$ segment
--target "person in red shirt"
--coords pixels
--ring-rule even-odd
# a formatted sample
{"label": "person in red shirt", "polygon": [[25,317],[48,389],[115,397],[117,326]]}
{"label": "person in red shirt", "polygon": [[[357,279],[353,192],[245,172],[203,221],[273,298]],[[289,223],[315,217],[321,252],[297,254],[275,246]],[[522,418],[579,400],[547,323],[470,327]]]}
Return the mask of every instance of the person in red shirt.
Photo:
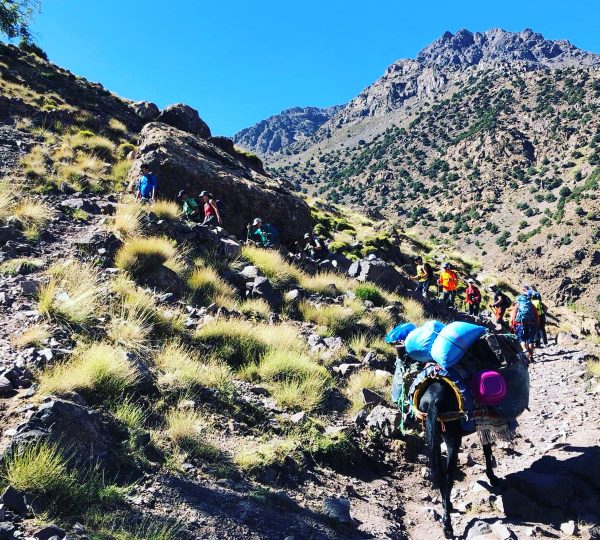
{"label": "person in red shirt", "polygon": [[206,191],[202,191],[200,195],[204,203],[203,207],[204,213],[204,220],[200,225],[214,226],[218,225],[222,225],[222,221],[219,209],[217,204],[213,197],[210,193]]}
{"label": "person in red shirt", "polygon": [[481,301],[481,293],[477,286],[472,278],[470,278],[466,281],[468,285],[465,291],[466,298],[465,300],[468,306],[468,313],[471,315],[476,316],[479,314]]}

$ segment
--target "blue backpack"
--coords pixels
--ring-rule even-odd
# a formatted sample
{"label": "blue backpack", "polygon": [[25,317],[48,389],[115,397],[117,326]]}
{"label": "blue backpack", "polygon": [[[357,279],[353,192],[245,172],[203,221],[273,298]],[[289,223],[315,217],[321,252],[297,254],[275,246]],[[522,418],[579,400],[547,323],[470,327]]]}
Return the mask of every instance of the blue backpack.
{"label": "blue backpack", "polygon": [[515,320],[516,323],[523,325],[536,325],[535,309],[528,295],[523,294],[516,297],[516,304],[517,310]]}

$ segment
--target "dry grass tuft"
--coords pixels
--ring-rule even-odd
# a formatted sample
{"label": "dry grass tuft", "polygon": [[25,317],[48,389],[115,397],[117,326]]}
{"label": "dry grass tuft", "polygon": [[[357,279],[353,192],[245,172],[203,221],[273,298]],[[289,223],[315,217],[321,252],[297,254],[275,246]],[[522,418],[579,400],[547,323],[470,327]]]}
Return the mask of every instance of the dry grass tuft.
{"label": "dry grass tuft", "polygon": [[276,287],[288,287],[299,283],[303,276],[303,272],[295,266],[286,261],[280,253],[274,250],[264,249],[249,245],[245,245],[242,250],[242,256],[254,265],[258,267],[271,282]]}
{"label": "dry grass tuft", "polygon": [[140,220],[142,212],[141,204],[134,201],[129,201],[131,202],[119,204],[117,207],[116,213],[111,221],[110,229],[122,237],[130,237],[138,235],[141,229],[141,222]]}
{"label": "dry grass tuft", "polygon": [[266,468],[274,466],[282,466],[288,458],[292,456],[300,446],[300,442],[295,438],[290,437],[286,439],[279,439],[273,440],[241,450],[235,457],[234,461],[241,470],[248,473],[254,473]]}
{"label": "dry grass tuft", "polygon": [[302,301],[299,305],[300,312],[303,319],[318,325],[323,328],[323,333],[330,335],[342,335],[352,330],[358,323],[359,317],[356,311],[350,305],[344,306],[336,304],[316,305],[306,301]]}
{"label": "dry grass tuft", "polygon": [[219,449],[208,442],[210,426],[210,422],[197,411],[189,410],[181,410],[176,408],[170,410],[165,417],[167,435],[177,446],[194,457],[212,460],[216,459],[220,453]]}
{"label": "dry grass tuft", "polygon": [[47,328],[41,325],[34,325],[21,333],[12,337],[10,341],[12,346],[18,348],[24,348],[33,346],[37,347],[41,347],[44,343],[50,337],[50,333]]}
{"label": "dry grass tuft", "polygon": [[115,266],[134,275],[139,275],[152,268],[165,263],[176,258],[177,254],[176,248],[170,240],[166,238],[154,237],[133,237],[127,239],[115,256]]}
{"label": "dry grass tuft", "polygon": [[345,277],[344,275],[334,272],[321,272],[311,276],[303,274],[300,279],[300,286],[306,290],[313,293],[329,296],[336,296],[354,288],[356,285],[356,281]]}
{"label": "dry grass tuft", "polygon": [[237,295],[233,287],[218,275],[218,273],[211,267],[197,267],[192,272],[188,279],[187,284],[192,293],[195,300],[209,304],[219,300],[221,304],[226,303],[234,303]]}
{"label": "dry grass tuft", "polygon": [[74,392],[85,392],[97,398],[122,396],[123,392],[138,381],[138,373],[121,348],[105,343],[93,343],[91,344],[78,346],[68,361],[47,369],[41,373],[39,378],[40,388],[40,395],[48,395],[53,394],[64,395]]}
{"label": "dry grass tuft", "polygon": [[130,308],[126,303],[122,303],[112,316],[106,326],[106,333],[109,340],[116,345],[124,347],[126,350],[138,353],[142,353],[147,351],[149,347],[148,340],[152,330],[152,325],[150,321],[150,315],[142,308]]}
{"label": "dry grass tuft", "polygon": [[66,263],[54,265],[50,269],[50,281],[41,288],[38,299],[39,310],[42,315],[67,324],[82,326],[88,325],[101,313],[102,289],[98,283],[99,275],[97,268],[90,264],[77,261],[70,261]]}
{"label": "dry grass tuft", "polygon": [[377,376],[374,371],[368,370],[362,370],[351,375],[344,392],[351,403],[351,412],[356,413],[365,406],[362,397],[362,389],[366,388],[382,395],[386,396],[390,386],[390,381],[385,378]]}
{"label": "dry grass tuft", "polygon": [[156,215],[159,219],[163,219],[171,221],[174,221],[180,218],[182,213],[181,209],[177,203],[163,199],[153,202],[151,206],[147,207],[148,211],[150,211]]}
{"label": "dry grass tuft", "polygon": [[189,349],[178,343],[173,342],[164,346],[162,350],[155,356],[155,363],[162,373],[158,381],[159,385],[165,388],[176,390],[186,390],[196,387],[226,389],[231,382],[232,376],[230,368],[224,363],[212,358],[202,361]]}
{"label": "dry grass tuft", "polygon": [[401,302],[403,307],[404,315],[404,319],[409,322],[411,322],[417,326],[422,325],[426,320],[426,318],[423,306],[421,303],[413,299],[407,298],[402,298]]}
{"label": "dry grass tuft", "polygon": [[266,382],[273,396],[279,405],[291,409],[314,410],[323,404],[327,390],[332,387],[333,382],[326,369],[318,364],[308,355],[291,350],[281,349],[273,349],[266,353],[257,367],[256,372],[260,379]]}

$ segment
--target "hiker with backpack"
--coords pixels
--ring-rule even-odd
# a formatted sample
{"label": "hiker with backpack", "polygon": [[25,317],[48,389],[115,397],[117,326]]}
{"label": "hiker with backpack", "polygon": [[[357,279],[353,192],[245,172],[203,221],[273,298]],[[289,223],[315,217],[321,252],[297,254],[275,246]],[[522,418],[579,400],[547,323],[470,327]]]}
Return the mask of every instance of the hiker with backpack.
{"label": "hiker with backpack", "polygon": [[480,291],[471,277],[467,281],[468,286],[465,291],[466,298],[465,300],[468,306],[468,314],[474,316],[478,316],[480,309],[481,299],[482,299]]}
{"label": "hiker with backpack", "polygon": [[222,219],[219,207],[220,201],[216,201],[211,193],[205,191],[201,191],[200,196],[204,204],[203,208],[204,212],[204,219],[201,225],[204,226],[214,227],[218,225],[222,226]]}
{"label": "hiker with backpack", "polygon": [[417,294],[421,294],[424,299],[428,299],[430,285],[434,278],[433,274],[433,270],[430,264],[423,262],[423,258],[419,256],[415,259],[416,267],[416,275],[414,279],[416,280],[416,288],[415,290]]}
{"label": "hiker with backpack", "polygon": [[152,202],[155,200],[158,183],[156,176],[151,171],[149,164],[142,164],[140,168],[142,176],[139,178],[137,188],[136,199],[140,200],[144,203]]}
{"label": "hiker with backpack", "polygon": [[442,268],[438,281],[439,290],[441,290],[441,300],[449,307],[454,307],[456,293],[458,286],[458,277],[455,271],[451,267],[450,263],[443,263],[441,268]]}
{"label": "hiker with backpack", "polygon": [[493,297],[491,306],[494,316],[494,321],[498,330],[501,328],[504,323],[504,316],[507,310],[512,304],[512,302],[508,296],[504,293],[496,286],[492,286],[488,289],[490,293],[493,293]]}
{"label": "hiker with backpack", "polygon": [[546,347],[548,344],[546,329],[546,315],[547,307],[543,304],[541,296],[539,292],[532,288],[531,301],[538,315],[539,322],[539,326],[538,331],[536,335],[536,347],[541,347],[542,342]]}
{"label": "hiker with backpack", "polygon": [[320,260],[326,257],[328,251],[323,241],[314,235],[314,233],[307,233],[303,236],[306,243],[302,250],[304,254],[312,259],[316,260]]}
{"label": "hiker with backpack", "polygon": [[279,231],[275,226],[269,223],[263,223],[262,218],[255,218],[252,224],[247,225],[248,233],[248,240],[253,242],[262,247],[266,247],[267,248],[276,246],[279,242]]}
{"label": "hiker with backpack", "polygon": [[510,327],[517,337],[521,346],[523,351],[529,355],[530,361],[533,361],[533,356],[535,345],[535,340],[539,327],[539,316],[534,306],[531,301],[530,288],[526,286],[523,289],[523,293],[516,298],[511,319]]}
{"label": "hiker with backpack", "polygon": [[182,210],[185,216],[188,220],[195,221],[200,221],[201,217],[199,205],[197,201],[192,197],[184,190],[181,190],[178,194],[177,199],[181,202],[182,206]]}

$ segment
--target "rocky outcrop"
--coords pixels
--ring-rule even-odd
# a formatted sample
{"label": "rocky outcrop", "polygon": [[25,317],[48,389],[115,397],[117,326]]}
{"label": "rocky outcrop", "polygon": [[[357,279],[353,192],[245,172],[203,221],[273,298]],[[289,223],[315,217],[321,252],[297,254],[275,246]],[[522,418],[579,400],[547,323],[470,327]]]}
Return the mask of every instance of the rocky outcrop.
{"label": "rocky outcrop", "polygon": [[121,458],[121,443],[127,438],[127,432],[112,417],[78,403],[57,398],[48,398],[38,409],[25,424],[20,425],[12,441],[13,447],[41,440],[50,440],[68,450],[77,461],[92,463],[100,461],[112,471]]}
{"label": "rocky outcrop", "polygon": [[160,111],[156,104],[146,101],[141,101],[130,104],[132,109],[144,122],[149,122],[153,121],[157,118],[160,113]]}
{"label": "rocky outcrop", "polygon": [[224,202],[224,227],[230,232],[241,237],[246,236],[246,225],[258,216],[275,224],[279,228],[283,241],[290,241],[300,237],[312,227],[309,207],[303,200],[293,194],[280,181],[263,176],[247,167],[233,156],[203,139],[162,123],[155,122],[146,125],[141,132],[137,157],[130,174],[130,181],[138,178],[141,163],[150,162],[159,180],[159,194],[173,199],[180,189],[185,189],[194,195],[205,189]]}
{"label": "rocky outcrop", "polygon": [[234,136],[234,142],[244,148],[263,155],[280,151],[293,143],[303,140],[312,135],[342,107],[340,105],[326,108],[310,107],[297,107],[285,110],[280,113],[258,123],[251,127],[242,130]]}
{"label": "rocky outcrop", "polygon": [[156,121],[164,123],[183,131],[193,134],[205,139],[211,137],[211,132],[209,127],[200,117],[197,110],[185,104],[180,103],[171,105],[162,110],[156,118]]}

